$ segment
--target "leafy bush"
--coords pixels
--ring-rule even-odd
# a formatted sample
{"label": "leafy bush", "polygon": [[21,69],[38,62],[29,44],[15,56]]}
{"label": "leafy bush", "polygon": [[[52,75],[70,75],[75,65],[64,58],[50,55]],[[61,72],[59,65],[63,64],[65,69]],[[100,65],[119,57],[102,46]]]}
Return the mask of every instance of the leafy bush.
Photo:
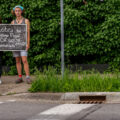
{"label": "leafy bush", "polygon": [[[120,45],[119,47],[120,41],[120,23],[119,25],[120,18],[119,13],[120,15],[120,4],[119,0],[105,0],[101,3],[100,0],[91,0],[87,1],[87,5],[83,4],[83,0],[64,0],[64,7],[65,21],[64,19],[65,27],[65,60],[66,64],[83,63],[92,63],[94,60],[94,63],[108,63],[112,66],[117,68],[120,63]],[[0,0],[0,14],[3,23],[10,23],[14,18],[10,12],[14,6],[19,4],[25,7],[25,17],[29,19],[31,23],[31,47],[29,51],[29,61],[31,69],[35,67],[41,67],[45,65],[53,65],[59,67],[60,65],[60,0],[18,0],[8,0],[10,1],[4,0]],[[3,57],[5,65],[11,66],[15,65],[11,52],[5,52]]]}

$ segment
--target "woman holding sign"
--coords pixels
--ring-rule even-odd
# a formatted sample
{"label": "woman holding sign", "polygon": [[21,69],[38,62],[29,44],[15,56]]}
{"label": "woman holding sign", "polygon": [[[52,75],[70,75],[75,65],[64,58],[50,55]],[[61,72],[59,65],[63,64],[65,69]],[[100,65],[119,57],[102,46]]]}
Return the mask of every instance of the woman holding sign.
{"label": "woman holding sign", "polygon": [[21,83],[23,82],[22,75],[22,70],[21,59],[24,65],[24,69],[26,74],[26,81],[29,85],[31,83],[29,69],[29,65],[27,59],[28,51],[30,47],[30,24],[29,20],[23,17],[24,13],[24,8],[22,6],[18,5],[19,6],[15,6],[12,11],[12,13],[15,17],[16,15],[16,19],[11,22],[11,24],[27,24],[27,43],[26,50],[24,51],[14,51],[13,53],[13,57],[15,57],[16,61],[16,65],[18,73],[19,78],[16,80],[16,83]]}
{"label": "woman holding sign", "polygon": [[[2,70],[2,51],[0,51],[0,84],[2,84],[1,78]],[[0,25],[2,23],[1,16],[0,18]]]}

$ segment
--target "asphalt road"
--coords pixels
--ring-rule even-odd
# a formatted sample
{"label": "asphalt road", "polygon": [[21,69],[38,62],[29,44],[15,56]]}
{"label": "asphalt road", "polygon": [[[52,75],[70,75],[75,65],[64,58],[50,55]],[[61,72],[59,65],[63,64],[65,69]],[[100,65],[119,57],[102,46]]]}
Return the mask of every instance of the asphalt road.
{"label": "asphalt road", "polygon": [[120,104],[103,104],[99,105],[87,104],[65,104],[51,103],[36,101],[31,101],[21,100],[23,101],[12,99],[6,99],[4,100],[0,99],[0,120],[120,120],[120,113],[119,115],[120,108]]}
{"label": "asphalt road", "polygon": [[40,113],[52,107],[56,106],[56,104],[49,104],[48,102],[48,104],[36,102],[34,102],[28,101],[30,102],[24,101],[17,101],[10,99],[12,100],[8,100],[2,101],[0,103],[0,120],[28,120]]}

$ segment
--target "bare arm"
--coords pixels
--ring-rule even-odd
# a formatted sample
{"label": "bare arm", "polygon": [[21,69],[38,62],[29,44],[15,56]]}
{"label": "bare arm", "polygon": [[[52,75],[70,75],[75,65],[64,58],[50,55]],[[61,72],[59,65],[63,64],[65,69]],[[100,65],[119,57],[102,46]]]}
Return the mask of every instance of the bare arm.
{"label": "bare arm", "polygon": [[28,50],[30,47],[30,23],[28,19],[25,19],[25,23],[27,24],[27,46],[26,50]]}
{"label": "bare arm", "polygon": [[83,0],[83,2],[86,6],[87,2],[86,0]]}

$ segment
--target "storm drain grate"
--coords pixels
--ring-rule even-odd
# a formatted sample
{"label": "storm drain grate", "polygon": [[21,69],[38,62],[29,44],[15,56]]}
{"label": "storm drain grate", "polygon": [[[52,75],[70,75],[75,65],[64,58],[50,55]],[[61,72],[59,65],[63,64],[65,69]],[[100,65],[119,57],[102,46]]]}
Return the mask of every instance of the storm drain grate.
{"label": "storm drain grate", "polygon": [[106,100],[106,96],[79,96],[80,101],[79,104],[100,104],[105,103]]}

